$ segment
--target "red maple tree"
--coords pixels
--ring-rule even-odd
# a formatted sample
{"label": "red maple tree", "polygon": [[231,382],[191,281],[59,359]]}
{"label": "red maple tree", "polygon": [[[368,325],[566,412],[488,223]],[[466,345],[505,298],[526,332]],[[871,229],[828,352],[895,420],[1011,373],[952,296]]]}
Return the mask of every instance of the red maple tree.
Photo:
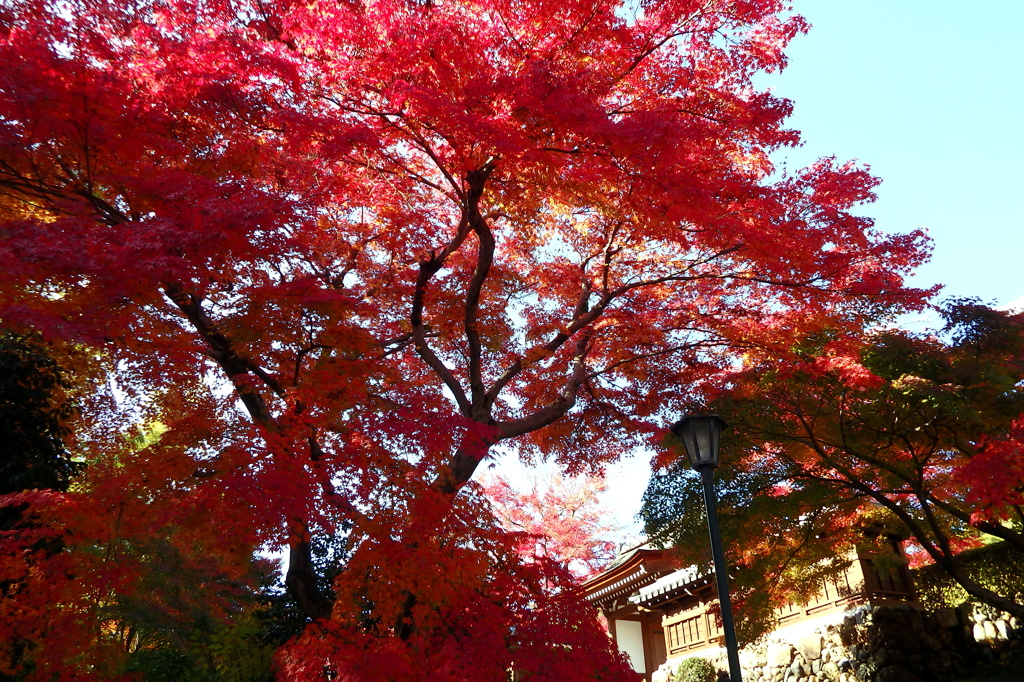
{"label": "red maple tree", "polygon": [[494,507],[496,517],[504,527],[520,536],[520,552],[526,559],[555,561],[566,565],[579,579],[585,579],[598,572],[615,558],[618,546],[613,538],[622,533],[611,521],[612,510],[601,504],[598,496],[608,489],[603,476],[597,475],[568,478],[556,475],[544,484],[535,480],[528,490],[521,492],[504,477],[487,478],[482,490]]}
{"label": "red maple tree", "polygon": [[[928,254],[924,235],[885,236],[850,210],[871,198],[876,181],[863,168],[826,159],[794,175],[773,177],[770,153],[799,139],[784,123],[791,104],[753,87],[754,74],[782,68],[784,44],[806,26],[777,0],[671,0],[636,4],[605,0],[356,0],[331,4],[256,0],[173,0],[142,2],[15,0],[0,15],[0,257],[8,268],[0,291],[3,322],[96,348],[109,365],[120,403],[90,418],[87,457],[94,462],[66,498],[48,498],[38,513],[76,539],[60,560],[83,561],[60,604],[131,589],[138,563],[115,575],[101,570],[141,541],[160,535],[217,574],[240,579],[254,547],[284,543],[289,549],[287,585],[317,627],[281,653],[282,666],[296,676],[328,667],[351,677],[467,679],[515,666],[541,679],[578,679],[619,668],[611,656],[599,657],[566,591],[550,604],[536,594],[536,570],[512,560],[516,553],[467,485],[498,442],[551,458],[569,474],[592,471],[659,431],[695,386],[729,364],[735,350],[781,348],[816,328],[858,329],[867,319],[920,304],[924,293],[904,288],[902,277]],[[343,531],[354,550],[329,595],[316,584],[309,538]],[[46,602],[59,584],[22,573],[20,597]],[[166,428],[158,441],[127,448],[121,434],[157,420]],[[57,656],[46,665],[85,665],[82,658]],[[53,618],[30,632],[60,632]],[[33,636],[25,634],[21,656],[31,658]],[[68,605],[75,618],[100,618]]]}

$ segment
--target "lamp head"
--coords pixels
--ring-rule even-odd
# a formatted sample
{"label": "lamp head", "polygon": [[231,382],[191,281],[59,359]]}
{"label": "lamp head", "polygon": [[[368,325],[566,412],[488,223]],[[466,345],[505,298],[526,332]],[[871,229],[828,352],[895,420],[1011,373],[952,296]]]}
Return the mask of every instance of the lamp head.
{"label": "lamp head", "polygon": [[691,466],[697,470],[708,467],[713,468],[717,467],[719,458],[720,432],[728,426],[726,422],[716,414],[686,416],[674,424],[670,429],[684,444]]}

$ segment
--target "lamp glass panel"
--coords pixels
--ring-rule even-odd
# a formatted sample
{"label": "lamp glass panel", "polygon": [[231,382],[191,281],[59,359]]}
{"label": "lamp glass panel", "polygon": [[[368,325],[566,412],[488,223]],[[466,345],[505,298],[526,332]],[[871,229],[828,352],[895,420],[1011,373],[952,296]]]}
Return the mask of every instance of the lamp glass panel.
{"label": "lamp glass panel", "polygon": [[694,420],[694,434],[696,442],[697,460],[702,464],[713,463],[713,424],[710,419]]}

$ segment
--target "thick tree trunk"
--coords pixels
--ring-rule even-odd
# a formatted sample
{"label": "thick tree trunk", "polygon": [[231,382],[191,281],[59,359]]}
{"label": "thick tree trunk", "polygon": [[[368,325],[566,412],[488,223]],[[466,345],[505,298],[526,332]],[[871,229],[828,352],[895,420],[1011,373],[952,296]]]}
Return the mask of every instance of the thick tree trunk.
{"label": "thick tree trunk", "polygon": [[289,548],[289,564],[285,581],[287,589],[305,614],[314,619],[330,618],[333,606],[331,598],[321,590],[317,584],[317,577],[312,562],[311,547],[307,538],[301,537],[298,533],[293,532]]}

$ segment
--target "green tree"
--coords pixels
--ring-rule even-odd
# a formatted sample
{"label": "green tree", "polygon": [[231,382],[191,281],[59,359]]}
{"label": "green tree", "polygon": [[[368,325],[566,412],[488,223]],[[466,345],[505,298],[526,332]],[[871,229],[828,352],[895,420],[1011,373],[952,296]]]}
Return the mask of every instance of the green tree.
{"label": "green tree", "polygon": [[[827,333],[805,336],[787,358],[749,353],[743,366],[723,381],[704,408],[718,412],[732,427],[723,438],[720,500],[722,521],[740,589],[750,607],[749,620],[764,619],[779,602],[807,597],[829,572],[842,568],[841,562],[828,562],[845,546],[895,534],[911,537],[919,552],[955,580],[971,597],[1024,618],[1019,595],[998,592],[980,583],[958,558],[958,551],[977,544],[982,533],[1005,540],[1014,552],[1023,553],[1024,447],[1024,315],[996,311],[971,300],[956,300],[941,309],[947,325],[939,332],[921,335],[888,329],[865,335],[859,342]],[[682,547],[703,545],[695,538],[699,493],[693,478],[675,463],[651,481],[642,512],[651,536]]]}

